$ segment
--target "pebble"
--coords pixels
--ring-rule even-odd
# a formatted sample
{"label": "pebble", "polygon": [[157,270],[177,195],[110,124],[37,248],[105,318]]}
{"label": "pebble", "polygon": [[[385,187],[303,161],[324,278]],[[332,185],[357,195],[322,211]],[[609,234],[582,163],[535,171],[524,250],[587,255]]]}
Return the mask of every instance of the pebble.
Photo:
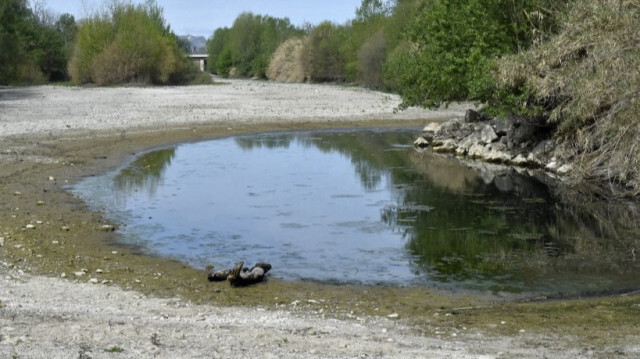
{"label": "pebble", "polygon": [[55,240],[54,241],[53,239],[52,244],[59,244],[59,241]]}
{"label": "pebble", "polygon": [[63,272],[60,276],[62,278],[66,278],[67,277],[66,273]]}
{"label": "pebble", "polygon": [[112,225],[103,225],[99,228],[103,231],[114,231],[115,229],[116,228]]}
{"label": "pebble", "polygon": [[37,227],[33,224],[28,224],[24,227],[27,229],[34,229]]}
{"label": "pebble", "polygon": [[0,247],[3,247],[4,245],[5,238],[4,237],[0,237]]}
{"label": "pebble", "polygon": [[391,318],[398,318],[399,316],[399,314],[397,313],[394,313],[390,314],[386,317]]}
{"label": "pebble", "polygon": [[96,278],[91,278],[90,280],[89,278],[89,283],[93,284],[97,284],[98,283],[98,279]]}
{"label": "pebble", "polygon": [[53,176],[49,176],[48,179],[50,181],[55,181],[55,178]]}
{"label": "pebble", "polygon": [[77,272],[74,272],[74,275],[80,277],[80,276],[84,276],[85,274],[85,272],[81,271]]}
{"label": "pebble", "polygon": [[102,269],[98,269],[97,268],[96,273],[103,273],[103,270]]}

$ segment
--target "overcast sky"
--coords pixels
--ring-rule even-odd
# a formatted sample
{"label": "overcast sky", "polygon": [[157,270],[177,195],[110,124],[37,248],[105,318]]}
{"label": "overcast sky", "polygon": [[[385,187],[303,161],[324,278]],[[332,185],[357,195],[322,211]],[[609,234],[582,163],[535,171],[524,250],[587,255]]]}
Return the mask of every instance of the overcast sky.
{"label": "overcast sky", "polygon": [[[355,17],[355,9],[361,4],[361,0],[217,0],[156,0],[157,4],[163,7],[165,18],[175,33],[179,35],[189,34],[210,37],[214,30],[220,27],[230,27],[237,16],[244,11],[248,11],[261,15],[268,15],[280,18],[288,17],[294,25],[302,25],[305,21],[316,25],[325,20],[329,20],[341,24]],[[72,14],[77,20],[84,17],[102,4],[104,0],[35,0],[47,3],[46,7],[59,14],[66,13]],[[144,2],[143,0],[133,0],[134,4]]]}

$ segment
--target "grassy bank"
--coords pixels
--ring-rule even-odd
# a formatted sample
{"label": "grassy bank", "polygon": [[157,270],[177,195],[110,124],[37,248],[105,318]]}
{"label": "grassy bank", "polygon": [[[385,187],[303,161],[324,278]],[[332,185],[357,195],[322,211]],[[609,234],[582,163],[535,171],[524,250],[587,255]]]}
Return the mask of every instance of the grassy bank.
{"label": "grassy bank", "polygon": [[606,187],[616,195],[625,196],[637,196],[640,192],[640,149],[637,144],[640,139],[640,42],[640,4],[635,1],[597,0],[573,2],[568,11],[561,16],[560,33],[549,40],[529,50],[501,60],[497,80],[506,95],[497,98],[495,105],[505,108],[514,115],[522,116],[543,126],[550,126],[555,129],[554,137],[563,148],[567,160],[576,164],[572,177],[575,183],[584,181]]}

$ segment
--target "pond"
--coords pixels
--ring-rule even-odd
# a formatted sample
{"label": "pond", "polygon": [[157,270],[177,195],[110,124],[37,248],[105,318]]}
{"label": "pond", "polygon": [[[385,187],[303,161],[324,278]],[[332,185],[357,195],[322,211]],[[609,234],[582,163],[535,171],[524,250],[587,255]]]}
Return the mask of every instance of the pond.
{"label": "pond", "polygon": [[355,283],[369,285],[416,285],[455,290],[471,290],[502,295],[527,295],[570,296],[640,289],[640,263],[636,262],[635,249],[640,242],[633,207],[567,202],[556,198],[543,176],[531,176],[511,169],[487,166],[475,170],[455,159],[427,151],[419,153],[410,146],[417,133],[413,130],[369,130],[274,133],[220,139],[160,149],[139,155],[115,171],[82,180],[71,191],[121,225],[117,232],[120,244],[137,246],[148,254],[174,258],[199,268],[212,264],[221,269],[242,260],[249,265],[261,260],[273,264],[272,276],[288,280],[311,280],[332,283]]}

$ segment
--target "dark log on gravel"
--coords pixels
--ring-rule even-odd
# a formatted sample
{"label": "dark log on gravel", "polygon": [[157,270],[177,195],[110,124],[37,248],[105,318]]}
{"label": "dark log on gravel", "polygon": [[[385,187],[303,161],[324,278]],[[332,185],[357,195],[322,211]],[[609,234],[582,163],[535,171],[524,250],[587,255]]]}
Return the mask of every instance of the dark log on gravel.
{"label": "dark log on gravel", "polygon": [[244,262],[241,261],[237,263],[233,269],[229,269],[217,271],[208,275],[208,281],[221,281],[228,280],[232,286],[237,287],[245,286],[261,282],[265,279],[265,275],[272,267],[269,263],[261,262],[256,263],[251,269],[244,267]]}

